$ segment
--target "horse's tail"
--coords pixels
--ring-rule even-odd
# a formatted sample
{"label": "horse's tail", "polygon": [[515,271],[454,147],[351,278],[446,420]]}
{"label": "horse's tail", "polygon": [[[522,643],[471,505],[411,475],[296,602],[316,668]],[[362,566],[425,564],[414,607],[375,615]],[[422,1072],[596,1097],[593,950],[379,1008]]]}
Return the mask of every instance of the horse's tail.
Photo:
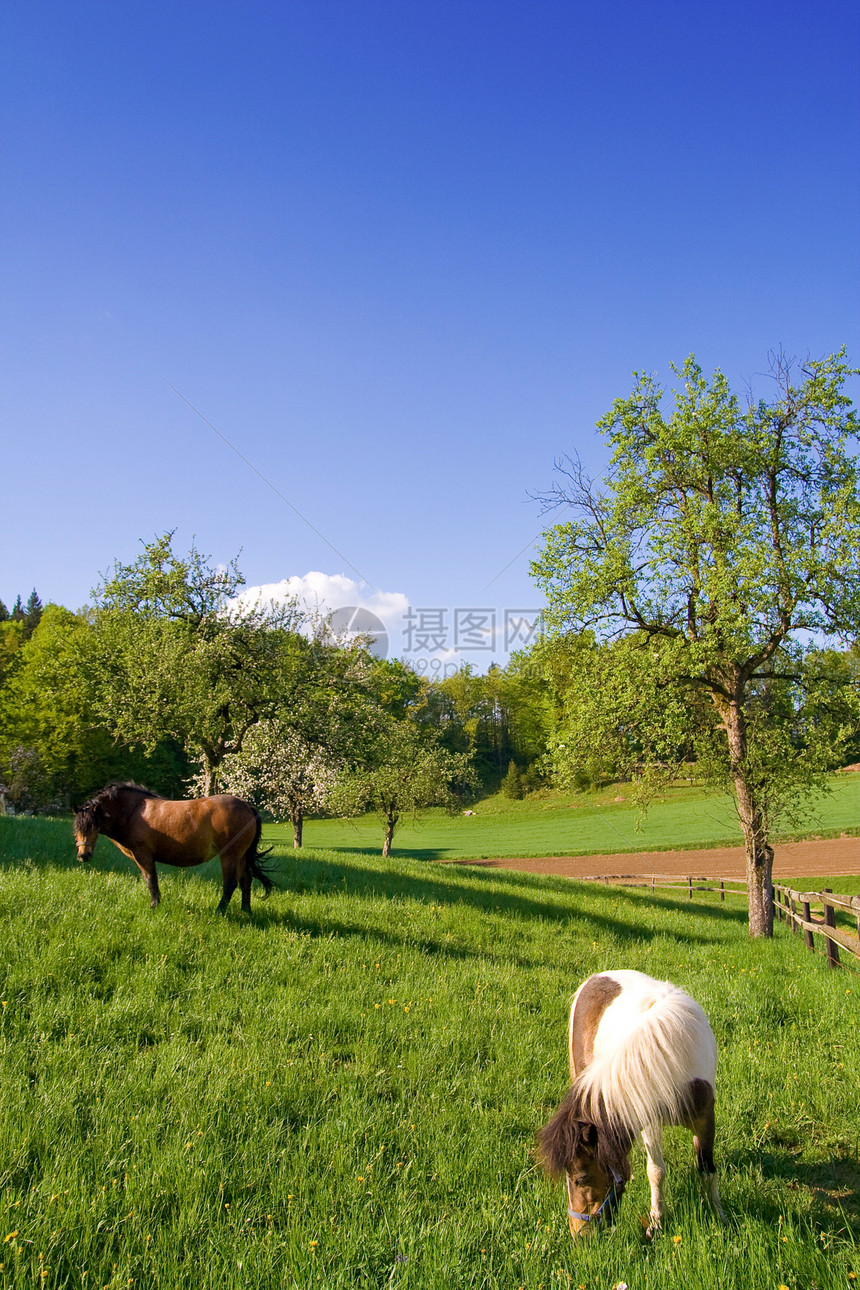
{"label": "horse's tail", "polygon": [[255,820],[255,832],[253,840],[246,854],[246,860],[252,875],[264,886],[266,898],[273,888],[274,884],[270,875],[269,867],[262,863],[264,857],[270,854],[274,848],[270,847],[261,852],[259,846],[262,829],[262,821],[258,812],[253,807]]}

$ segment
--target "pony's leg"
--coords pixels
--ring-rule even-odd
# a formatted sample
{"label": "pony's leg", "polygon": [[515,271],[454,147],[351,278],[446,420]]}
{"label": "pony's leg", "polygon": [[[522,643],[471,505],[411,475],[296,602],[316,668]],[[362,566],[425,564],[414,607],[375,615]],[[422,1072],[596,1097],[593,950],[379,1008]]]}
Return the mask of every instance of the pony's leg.
{"label": "pony's leg", "polygon": [[725,1214],[722,1208],[719,1195],[717,1173],[713,1153],[715,1134],[715,1117],[713,1099],[710,1105],[693,1127],[693,1142],[698,1168],[711,1204],[720,1221],[725,1221]]}
{"label": "pony's leg", "polygon": [[155,909],[161,901],[160,892],[154,859],[147,855],[134,855],[133,858],[139,869],[150,895],[150,907]]}
{"label": "pony's leg", "polygon": [[647,1155],[646,1171],[651,1191],[650,1223],[646,1233],[650,1238],[661,1229],[664,1211],[663,1206],[663,1184],[665,1176],[665,1163],[662,1151],[662,1129],[659,1125],[642,1129],[641,1136]]}
{"label": "pony's leg", "polygon": [[237,885],[236,865],[235,860],[222,855],[222,897],[217,909],[218,914],[224,915]]}

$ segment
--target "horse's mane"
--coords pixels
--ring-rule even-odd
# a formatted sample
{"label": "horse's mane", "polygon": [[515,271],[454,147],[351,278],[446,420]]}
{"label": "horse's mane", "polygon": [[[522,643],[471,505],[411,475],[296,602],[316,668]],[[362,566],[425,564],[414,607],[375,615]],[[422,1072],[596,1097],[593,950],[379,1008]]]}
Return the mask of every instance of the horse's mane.
{"label": "horse's mane", "polygon": [[585,1152],[593,1152],[604,1172],[620,1181],[628,1181],[631,1173],[629,1159],[633,1135],[609,1117],[602,1102],[594,1109],[584,1103],[581,1091],[573,1084],[552,1119],[537,1133],[538,1152],[548,1172],[554,1177],[560,1177],[573,1161]]}
{"label": "horse's mane", "polygon": [[637,1018],[633,1026],[611,1050],[589,1064],[572,1083],[570,1094],[585,1118],[598,1125],[613,1124],[618,1132],[632,1137],[648,1126],[676,1122],[690,1112],[690,1082],[700,1071],[703,1053],[715,1050],[715,1042],[706,1017],[699,1004],[683,991],[676,987],[658,999]]}
{"label": "horse's mane", "polygon": [[[84,832],[90,831],[93,827],[98,827],[99,818],[105,813],[115,819],[118,813],[114,808],[119,807],[120,818],[126,818],[142,798],[158,799],[160,795],[143,786],[128,781],[126,782],[112,782],[86,802],[75,814],[75,827]],[[128,802],[129,795],[133,800]]]}

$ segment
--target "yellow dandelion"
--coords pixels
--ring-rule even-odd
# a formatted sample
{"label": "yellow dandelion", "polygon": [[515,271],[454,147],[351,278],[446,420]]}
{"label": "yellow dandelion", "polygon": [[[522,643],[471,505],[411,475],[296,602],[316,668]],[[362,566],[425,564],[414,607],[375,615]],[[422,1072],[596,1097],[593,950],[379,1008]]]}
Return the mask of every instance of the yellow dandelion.
{"label": "yellow dandelion", "polygon": [[316,1247],[318,1244],[318,1240],[314,1240],[309,1243],[311,1248],[312,1247]]}
{"label": "yellow dandelion", "polygon": [[15,1238],[18,1233],[17,1229],[8,1234],[4,1239],[4,1243],[7,1243]]}
{"label": "yellow dandelion", "polygon": [[682,1242],[682,1236],[679,1234],[673,1237],[673,1243],[677,1245]]}

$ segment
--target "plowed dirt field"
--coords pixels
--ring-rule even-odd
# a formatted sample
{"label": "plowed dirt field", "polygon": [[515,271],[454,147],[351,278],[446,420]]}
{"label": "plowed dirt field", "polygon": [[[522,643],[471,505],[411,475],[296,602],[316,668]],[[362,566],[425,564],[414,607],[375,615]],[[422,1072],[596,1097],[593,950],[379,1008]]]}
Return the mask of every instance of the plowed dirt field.
{"label": "plowed dirt field", "polygon": [[[743,848],[732,848],[655,852],[616,855],[603,855],[465,860],[454,862],[581,879],[654,875],[671,877],[745,878],[745,864]],[[860,875],[860,838],[844,837],[835,839],[793,842],[775,845],[774,879],[788,883],[795,878]]]}

